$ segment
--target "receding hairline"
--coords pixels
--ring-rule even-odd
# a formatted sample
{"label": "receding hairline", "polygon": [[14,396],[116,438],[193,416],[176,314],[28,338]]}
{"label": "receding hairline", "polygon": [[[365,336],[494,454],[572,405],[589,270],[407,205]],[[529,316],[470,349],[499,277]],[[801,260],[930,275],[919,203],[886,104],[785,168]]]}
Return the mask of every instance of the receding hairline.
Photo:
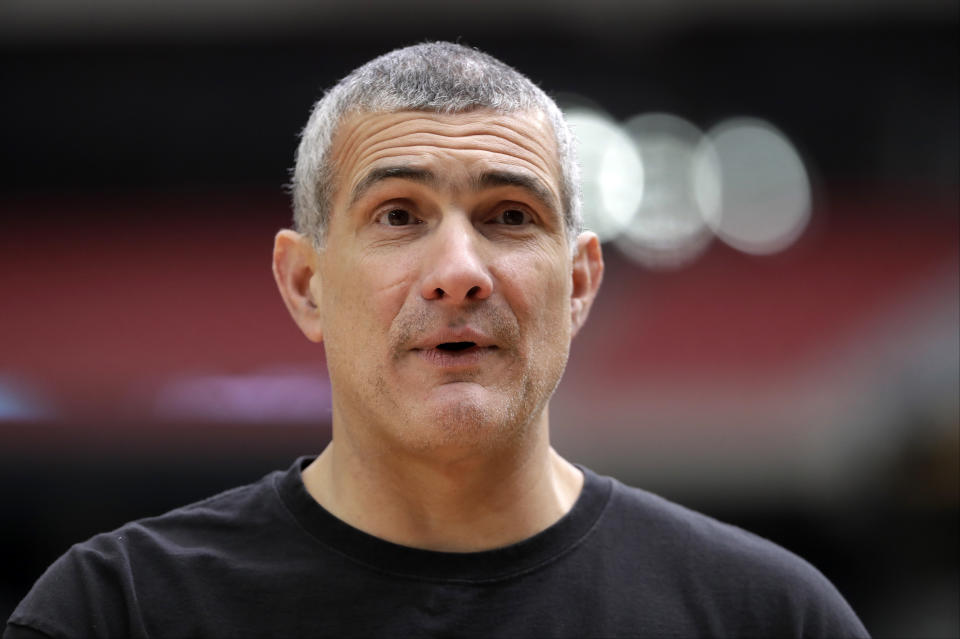
{"label": "receding hairline", "polygon": [[290,186],[293,199],[295,229],[310,235],[317,246],[321,246],[331,214],[336,167],[331,156],[332,139],[349,115],[356,112],[383,113],[414,111],[446,115],[456,115],[489,110],[498,114],[535,113],[549,123],[552,130],[552,151],[550,155],[549,183],[559,188],[560,210],[571,246],[582,227],[579,171],[571,132],[557,103],[529,78],[504,62],[475,48],[448,42],[427,42],[389,51],[355,69],[328,90],[314,105],[300,138]]}

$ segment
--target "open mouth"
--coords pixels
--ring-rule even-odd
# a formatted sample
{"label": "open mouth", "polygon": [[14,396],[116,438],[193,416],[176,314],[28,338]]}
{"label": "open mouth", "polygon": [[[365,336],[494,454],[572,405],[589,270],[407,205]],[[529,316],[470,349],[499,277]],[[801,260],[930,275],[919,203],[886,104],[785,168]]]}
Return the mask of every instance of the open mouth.
{"label": "open mouth", "polygon": [[473,367],[487,361],[487,357],[499,348],[494,345],[486,345],[473,341],[451,341],[449,342],[442,342],[434,346],[417,349],[419,356],[434,365],[444,368],[458,369],[464,367]]}
{"label": "open mouth", "polygon": [[469,341],[463,341],[459,342],[449,342],[438,344],[436,348],[443,351],[450,352],[460,352],[475,347],[477,343]]}

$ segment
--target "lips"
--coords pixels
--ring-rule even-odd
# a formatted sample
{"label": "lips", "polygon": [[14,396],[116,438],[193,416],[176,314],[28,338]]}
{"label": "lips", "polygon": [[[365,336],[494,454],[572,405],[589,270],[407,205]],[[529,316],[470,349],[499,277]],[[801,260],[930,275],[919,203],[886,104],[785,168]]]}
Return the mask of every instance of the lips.
{"label": "lips", "polygon": [[498,345],[490,338],[481,332],[473,329],[464,328],[453,330],[447,330],[438,332],[419,340],[411,350],[423,360],[431,365],[443,368],[461,368],[474,366],[480,363],[488,356],[498,350]]}
{"label": "lips", "polygon": [[414,351],[418,358],[432,367],[451,371],[458,370],[462,371],[475,368],[484,364],[497,350],[496,346],[484,347],[473,345],[459,350],[451,350],[440,348],[422,349]]}
{"label": "lips", "polygon": [[484,349],[497,347],[496,341],[480,330],[467,327],[462,327],[454,329],[445,329],[431,333],[420,338],[411,346],[411,350],[419,351],[436,349],[445,353],[460,353],[479,348]]}

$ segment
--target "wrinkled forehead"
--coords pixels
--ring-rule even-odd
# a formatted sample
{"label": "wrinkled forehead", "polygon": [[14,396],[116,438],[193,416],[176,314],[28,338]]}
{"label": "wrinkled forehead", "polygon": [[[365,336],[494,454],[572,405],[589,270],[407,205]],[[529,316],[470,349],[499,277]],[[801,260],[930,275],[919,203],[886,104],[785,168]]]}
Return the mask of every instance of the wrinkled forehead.
{"label": "wrinkled forehead", "polygon": [[335,132],[331,147],[330,164],[336,186],[334,200],[342,203],[343,196],[357,185],[364,175],[379,165],[394,163],[412,164],[433,163],[454,171],[456,161],[508,166],[526,172],[544,183],[560,204],[560,161],[556,137],[550,119],[541,111],[528,111],[503,113],[489,109],[476,109],[454,113],[409,110],[389,112],[352,111],[342,118]]}

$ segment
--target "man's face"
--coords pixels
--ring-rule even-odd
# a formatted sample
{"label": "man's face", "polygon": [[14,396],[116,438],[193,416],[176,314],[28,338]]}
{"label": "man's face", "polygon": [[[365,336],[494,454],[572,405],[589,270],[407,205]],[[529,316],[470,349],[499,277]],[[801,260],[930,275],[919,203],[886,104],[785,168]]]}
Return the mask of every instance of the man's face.
{"label": "man's face", "polygon": [[432,454],[445,448],[456,455],[506,444],[546,420],[546,405],[565,368],[571,334],[571,258],[561,211],[557,151],[549,122],[539,114],[497,114],[486,110],[450,115],[421,112],[353,115],[340,125],[333,149],[337,188],[326,238],[309,288],[316,301],[333,391],[335,436],[361,437],[378,444]]}

